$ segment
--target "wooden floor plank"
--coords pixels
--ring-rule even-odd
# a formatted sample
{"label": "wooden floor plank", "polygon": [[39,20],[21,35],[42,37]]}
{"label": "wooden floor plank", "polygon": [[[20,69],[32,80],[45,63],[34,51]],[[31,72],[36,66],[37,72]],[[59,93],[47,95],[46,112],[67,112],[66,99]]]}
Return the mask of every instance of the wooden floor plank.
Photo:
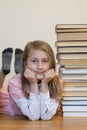
{"label": "wooden floor plank", "polygon": [[44,121],[40,120],[36,121],[31,121],[26,118],[27,117],[17,116],[12,116],[4,115],[0,115],[0,130],[87,130],[87,117],[66,117],[58,116],[52,117],[54,118],[48,121]]}

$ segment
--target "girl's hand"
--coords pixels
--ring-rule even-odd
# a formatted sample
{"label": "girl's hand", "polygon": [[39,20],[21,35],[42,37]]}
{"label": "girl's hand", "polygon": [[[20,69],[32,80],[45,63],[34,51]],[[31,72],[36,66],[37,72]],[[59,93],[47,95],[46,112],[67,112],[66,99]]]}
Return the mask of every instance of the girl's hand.
{"label": "girl's hand", "polygon": [[54,69],[52,69],[48,70],[48,71],[44,73],[44,79],[43,77],[42,82],[41,91],[43,92],[47,92],[48,90],[48,85],[49,81],[55,77],[55,74]]}
{"label": "girl's hand", "polygon": [[35,83],[37,83],[37,79],[34,72],[28,68],[27,67],[24,73],[24,77],[28,80],[30,84]]}
{"label": "girl's hand", "polygon": [[38,89],[37,80],[36,76],[34,72],[28,68],[27,67],[24,73],[24,77],[29,81],[30,86],[28,87],[30,87],[30,91],[37,94],[38,93]]}
{"label": "girl's hand", "polygon": [[47,71],[44,73],[44,78],[42,79],[42,83],[46,84],[50,83],[48,82],[55,77],[55,74],[54,69],[51,69]]}

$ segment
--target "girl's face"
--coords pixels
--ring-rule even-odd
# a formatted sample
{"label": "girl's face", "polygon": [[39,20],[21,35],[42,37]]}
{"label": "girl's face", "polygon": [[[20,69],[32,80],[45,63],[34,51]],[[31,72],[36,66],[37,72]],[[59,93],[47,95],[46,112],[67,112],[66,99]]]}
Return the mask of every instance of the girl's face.
{"label": "girl's face", "polygon": [[46,53],[43,51],[35,49],[31,49],[29,53],[29,55],[27,61],[27,67],[33,71],[34,71],[38,79],[42,79],[44,76],[44,72],[45,72],[50,69],[50,60]]}

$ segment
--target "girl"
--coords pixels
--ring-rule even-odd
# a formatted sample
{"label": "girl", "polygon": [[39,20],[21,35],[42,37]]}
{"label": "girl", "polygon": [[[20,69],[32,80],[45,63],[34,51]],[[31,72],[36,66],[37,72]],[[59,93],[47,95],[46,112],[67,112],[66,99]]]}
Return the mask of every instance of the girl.
{"label": "girl", "polygon": [[[51,119],[56,113],[59,108],[60,110],[61,104],[61,89],[63,85],[63,81],[60,77],[56,76],[55,71],[55,59],[53,51],[49,44],[43,41],[38,41],[33,41],[28,43],[25,47],[23,54],[22,68],[22,72],[18,74],[16,74],[13,78],[12,77],[8,83],[8,91],[6,92],[5,93],[3,88],[1,89],[0,100],[0,113],[4,113],[12,115],[24,115],[30,119],[31,120],[39,120],[37,119],[47,120]],[[4,71],[2,76],[2,73],[1,72],[2,77],[4,77],[3,80],[5,77],[3,75],[5,75]],[[0,84],[2,87],[3,85],[3,83]],[[4,68],[6,67],[2,67],[2,69]]]}

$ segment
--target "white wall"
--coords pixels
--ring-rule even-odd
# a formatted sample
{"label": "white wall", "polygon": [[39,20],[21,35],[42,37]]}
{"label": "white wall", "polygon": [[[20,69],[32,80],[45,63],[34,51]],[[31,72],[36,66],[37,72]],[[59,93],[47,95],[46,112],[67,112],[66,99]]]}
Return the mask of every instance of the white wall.
{"label": "white wall", "polygon": [[[68,23],[81,23],[82,24],[86,23],[87,25],[87,0],[0,0],[0,55],[2,51],[2,50],[8,47],[13,47],[13,48],[15,52],[15,48],[19,48],[23,49],[26,43],[31,40],[44,40],[48,42],[53,48],[56,55],[56,52],[55,43],[57,39],[56,38],[55,27],[57,24]],[[13,54],[12,69],[11,73],[13,76],[14,70],[14,56]],[[0,59],[0,67],[1,65],[1,57]]]}

